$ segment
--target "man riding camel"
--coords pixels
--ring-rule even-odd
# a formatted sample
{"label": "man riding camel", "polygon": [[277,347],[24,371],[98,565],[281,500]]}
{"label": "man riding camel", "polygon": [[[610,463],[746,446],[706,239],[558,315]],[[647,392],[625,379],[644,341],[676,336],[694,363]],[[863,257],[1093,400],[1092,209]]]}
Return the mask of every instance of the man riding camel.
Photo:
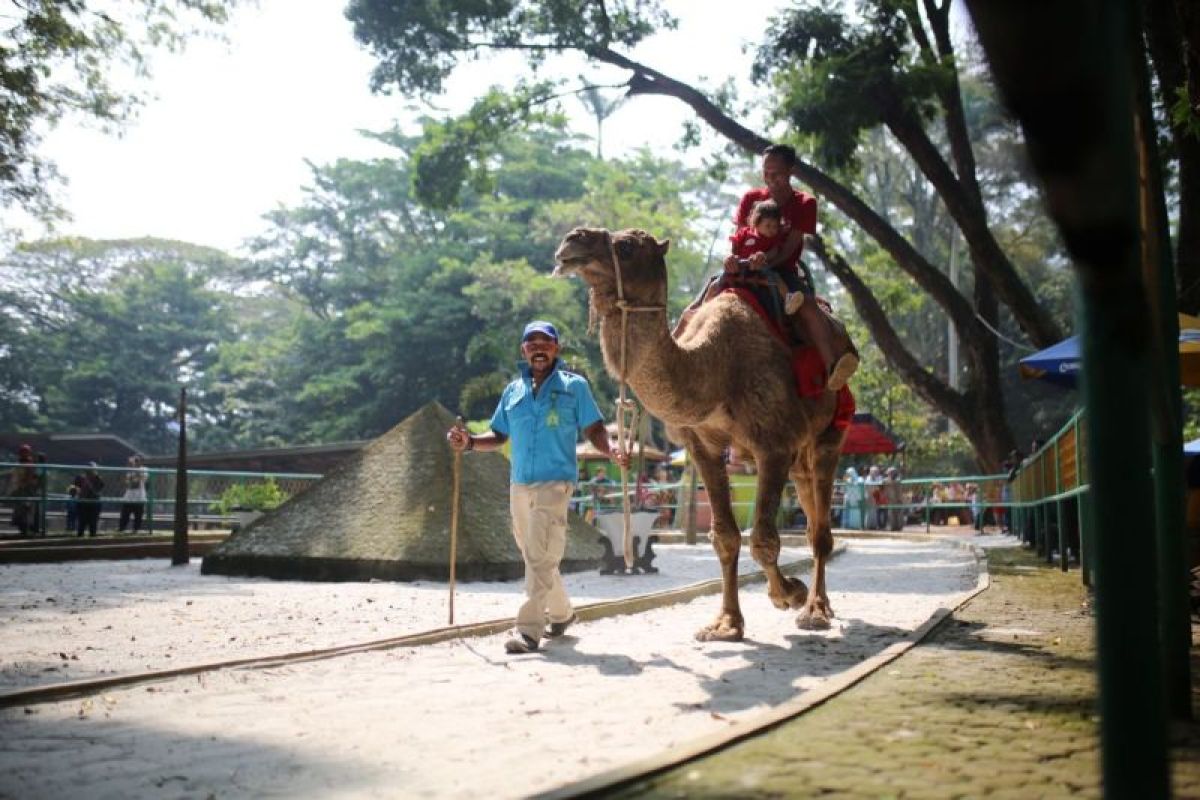
{"label": "man riding camel", "polygon": [[[746,263],[737,253],[731,253],[724,261],[725,275],[710,285],[704,296],[704,300],[727,285],[731,275],[744,268],[757,272],[771,270],[778,274],[790,292],[802,294],[796,298],[789,296],[788,315],[796,323],[806,342],[815,348],[827,372],[826,388],[830,391],[839,391],[858,368],[859,357],[843,326],[816,303],[811,280],[802,280],[800,259],[804,246],[804,235],[816,233],[817,203],[814,196],[791,188],[791,171],[797,162],[795,150],[789,145],[774,144],[763,150],[761,168],[765,186],[748,190],[741,198],[734,220],[736,229],[740,231],[751,225],[756,206],[770,200],[780,211],[780,228],[775,246]],[[685,311],[674,332],[678,337],[697,304]]]}

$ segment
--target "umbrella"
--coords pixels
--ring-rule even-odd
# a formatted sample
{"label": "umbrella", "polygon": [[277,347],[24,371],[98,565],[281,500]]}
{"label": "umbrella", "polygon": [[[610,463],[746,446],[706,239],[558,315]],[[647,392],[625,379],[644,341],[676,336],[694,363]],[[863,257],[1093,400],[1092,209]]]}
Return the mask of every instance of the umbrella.
{"label": "umbrella", "polygon": [[[1041,379],[1062,387],[1074,388],[1081,368],[1080,342],[1078,336],[1072,336],[1046,349],[1021,359],[1019,367],[1022,377]],[[1200,318],[1180,313],[1178,317],[1180,330],[1179,341],[1180,374],[1182,386],[1200,386]]]}
{"label": "umbrella", "polygon": [[903,448],[903,443],[897,441],[887,427],[870,413],[856,413],[849,427],[841,450],[842,454],[892,454]]}
{"label": "umbrella", "polygon": [[[608,456],[602,454],[589,442],[581,442],[576,445],[576,458],[581,461],[602,460],[607,460]],[[644,445],[641,451],[635,444],[631,455],[634,459],[642,452],[646,461],[659,462],[668,461],[669,457],[666,453],[659,449],[649,445]]]}
{"label": "umbrella", "polygon": [[1022,377],[1029,379],[1041,379],[1062,387],[1074,388],[1081,365],[1080,343],[1078,336],[1072,336],[1052,346],[1020,360],[1019,369]]}

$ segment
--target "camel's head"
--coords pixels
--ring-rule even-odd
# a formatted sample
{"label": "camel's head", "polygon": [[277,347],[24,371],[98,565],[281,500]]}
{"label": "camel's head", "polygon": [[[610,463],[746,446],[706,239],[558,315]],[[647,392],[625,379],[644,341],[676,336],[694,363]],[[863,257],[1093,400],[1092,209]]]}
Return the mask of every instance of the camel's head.
{"label": "camel's head", "polygon": [[590,285],[598,298],[616,300],[617,284],[613,258],[614,251],[621,268],[622,288],[628,301],[644,304],[664,304],[666,300],[667,276],[664,256],[669,248],[669,240],[659,241],[645,231],[634,229],[612,232],[602,228],[588,228],[581,227],[573,230],[565,236],[555,253],[556,268],[554,275],[578,274]]}

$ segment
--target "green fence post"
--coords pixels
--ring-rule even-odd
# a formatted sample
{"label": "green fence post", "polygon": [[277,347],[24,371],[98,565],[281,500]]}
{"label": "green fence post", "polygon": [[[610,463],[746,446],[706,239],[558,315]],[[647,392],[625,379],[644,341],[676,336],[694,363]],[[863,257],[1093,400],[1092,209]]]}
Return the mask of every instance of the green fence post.
{"label": "green fence post", "polygon": [[1057,435],[1054,440],[1054,462],[1055,484],[1055,494],[1057,498],[1055,504],[1055,516],[1058,536],[1057,536],[1059,552],[1059,564],[1062,572],[1068,572],[1067,542],[1061,496],[1063,492],[1061,470],[1058,441],[1059,437]]}
{"label": "green fence post", "polygon": [[147,498],[146,503],[146,517],[147,531],[148,535],[153,536],[154,532],[154,492],[153,488],[154,480],[154,471],[149,469],[147,473],[148,477],[146,483]]}
{"label": "green fence post", "polygon": [[40,499],[38,509],[38,529],[41,537],[47,537],[47,532],[48,488],[48,475],[47,468],[43,465],[39,465],[38,470]]}

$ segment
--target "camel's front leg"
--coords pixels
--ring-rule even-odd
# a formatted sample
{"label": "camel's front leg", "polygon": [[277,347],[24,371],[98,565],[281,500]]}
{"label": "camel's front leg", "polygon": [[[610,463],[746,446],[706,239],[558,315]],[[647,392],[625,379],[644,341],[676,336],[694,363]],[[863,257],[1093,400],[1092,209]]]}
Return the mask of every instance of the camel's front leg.
{"label": "camel's front leg", "polygon": [[837,434],[835,442],[819,442],[812,452],[807,454],[808,462],[803,458],[798,461],[795,483],[800,501],[807,517],[807,534],[813,555],[813,584],[809,595],[796,620],[798,628],[813,630],[828,629],[834,616],[827,592],[825,571],[827,562],[833,548],[833,538],[830,520],[834,477],[841,437]]}
{"label": "camel's front leg", "polygon": [[744,635],[744,622],[738,598],[737,567],[741,536],[732,512],[730,487],[719,448],[715,454],[693,434],[689,438],[688,449],[700,472],[707,490],[712,514],[712,542],[721,564],[722,584],[722,599],[720,611],[714,622],[697,632],[695,638],[701,641],[741,641]]}
{"label": "camel's front leg", "polygon": [[[814,559],[812,592],[797,617],[796,622],[798,628],[810,630],[823,630],[829,628],[834,615],[826,590],[825,569],[829,552],[832,548],[832,535],[828,536],[829,546],[823,554],[814,542],[813,547]],[[810,542],[813,535],[810,528]]]}
{"label": "camel's front leg", "polygon": [[751,552],[754,559],[763,569],[768,583],[767,589],[768,597],[777,608],[784,610],[791,608],[797,609],[804,605],[808,596],[808,589],[801,580],[784,575],[778,565],[781,544],[775,520],[780,504],[783,486],[787,479],[787,473],[792,461],[791,451],[771,452],[761,450],[755,452],[755,460],[758,467],[758,476],[755,511],[755,518],[751,540]]}

